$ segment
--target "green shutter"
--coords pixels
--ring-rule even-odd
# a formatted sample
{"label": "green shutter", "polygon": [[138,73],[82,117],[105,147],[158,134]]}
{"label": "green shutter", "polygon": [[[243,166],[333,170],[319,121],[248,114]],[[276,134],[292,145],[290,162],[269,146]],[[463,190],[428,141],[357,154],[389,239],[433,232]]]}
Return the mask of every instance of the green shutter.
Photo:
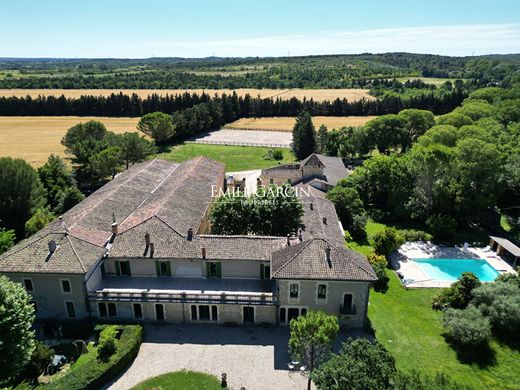
{"label": "green shutter", "polygon": [[219,277],[220,279],[221,275],[221,264],[219,261],[217,264],[216,262],[217,270],[217,277]]}
{"label": "green shutter", "polygon": [[119,261],[115,261],[116,271],[117,276],[120,276],[121,272],[120,268],[120,264]]}
{"label": "green shutter", "polygon": [[260,264],[260,278],[263,279],[264,279],[264,264]]}
{"label": "green shutter", "polygon": [[171,276],[171,266],[170,261],[167,261],[166,263],[167,271],[167,275],[170,276]]}
{"label": "green shutter", "polygon": [[131,276],[131,265],[129,261],[127,262],[128,266],[128,276]]}
{"label": "green shutter", "polygon": [[160,269],[160,263],[159,261],[155,261],[156,273],[158,277],[161,276]]}
{"label": "green shutter", "polygon": [[211,277],[210,272],[210,263],[208,262],[206,263],[207,271],[207,276],[208,278]]}

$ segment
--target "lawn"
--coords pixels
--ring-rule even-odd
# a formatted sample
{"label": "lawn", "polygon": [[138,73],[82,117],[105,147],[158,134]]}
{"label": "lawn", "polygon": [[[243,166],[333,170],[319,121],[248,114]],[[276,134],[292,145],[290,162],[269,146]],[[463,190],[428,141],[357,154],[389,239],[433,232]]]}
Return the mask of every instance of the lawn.
{"label": "lawn", "polygon": [[480,366],[476,363],[461,363],[458,359],[456,353],[444,340],[440,323],[440,313],[432,310],[430,305],[432,296],[438,293],[439,289],[411,289],[407,290],[403,288],[394,272],[390,272],[390,288],[385,294],[371,291],[369,311],[369,317],[376,332],[376,337],[392,354],[396,360],[397,367],[405,371],[415,370],[428,375],[434,375],[438,372],[444,373],[460,384],[465,384],[478,389],[492,388],[497,389],[520,389],[520,351],[512,349],[494,340],[489,344],[494,357],[489,364]]}
{"label": "lawn", "polygon": [[182,371],[178,372],[170,373],[148,379],[133,387],[132,390],[143,390],[147,389],[168,390],[213,390],[221,389],[220,381],[215,377],[207,374],[189,371]]}
{"label": "lawn", "polygon": [[[204,144],[186,143],[171,147],[170,150],[159,154],[156,157],[174,161],[181,162],[201,155],[225,163],[227,172],[258,169],[275,166],[279,163],[272,159],[267,160],[264,157],[270,148],[262,147],[238,146],[210,145]],[[284,158],[280,163],[285,163],[294,162],[294,157],[292,153],[289,149],[282,149]]]}
{"label": "lawn", "polygon": [[350,241],[345,244],[351,249],[355,250],[365,255],[367,255],[374,250],[373,249],[369,242],[373,237],[377,233],[384,230],[387,225],[369,220],[366,226],[366,230],[367,234],[368,242],[363,242]]}

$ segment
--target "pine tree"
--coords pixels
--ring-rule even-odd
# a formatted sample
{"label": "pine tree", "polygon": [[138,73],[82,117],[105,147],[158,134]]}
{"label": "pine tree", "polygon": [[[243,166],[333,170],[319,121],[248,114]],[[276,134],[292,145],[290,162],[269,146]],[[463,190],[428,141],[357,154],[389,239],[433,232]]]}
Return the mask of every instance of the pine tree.
{"label": "pine tree", "polygon": [[314,126],[312,122],[312,118],[309,112],[303,111],[298,115],[293,131],[293,151],[297,159],[302,160],[314,152],[316,147],[316,134]]}

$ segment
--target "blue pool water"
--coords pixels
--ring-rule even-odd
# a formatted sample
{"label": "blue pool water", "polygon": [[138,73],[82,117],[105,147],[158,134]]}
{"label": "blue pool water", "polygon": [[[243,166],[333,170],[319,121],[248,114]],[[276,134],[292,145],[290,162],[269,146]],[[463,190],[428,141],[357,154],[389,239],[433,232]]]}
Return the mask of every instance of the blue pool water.
{"label": "blue pool water", "polygon": [[480,259],[437,259],[425,258],[423,259],[413,259],[425,274],[431,279],[443,281],[456,281],[463,272],[472,272],[482,281],[487,282],[494,281],[499,274],[486,260]]}

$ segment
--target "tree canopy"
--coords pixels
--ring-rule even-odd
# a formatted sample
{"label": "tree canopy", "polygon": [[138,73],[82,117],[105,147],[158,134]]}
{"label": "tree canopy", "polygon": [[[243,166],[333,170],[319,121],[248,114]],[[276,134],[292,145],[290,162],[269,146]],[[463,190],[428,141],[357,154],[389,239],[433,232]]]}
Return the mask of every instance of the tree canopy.
{"label": "tree canopy", "polygon": [[22,371],[25,365],[29,362],[35,347],[34,338],[34,333],[32,326],[34,319],[34,308],[30,301],[29,296],[21,284],[10,281],[7,277],[0,275],[0,384],[4,384]]}

